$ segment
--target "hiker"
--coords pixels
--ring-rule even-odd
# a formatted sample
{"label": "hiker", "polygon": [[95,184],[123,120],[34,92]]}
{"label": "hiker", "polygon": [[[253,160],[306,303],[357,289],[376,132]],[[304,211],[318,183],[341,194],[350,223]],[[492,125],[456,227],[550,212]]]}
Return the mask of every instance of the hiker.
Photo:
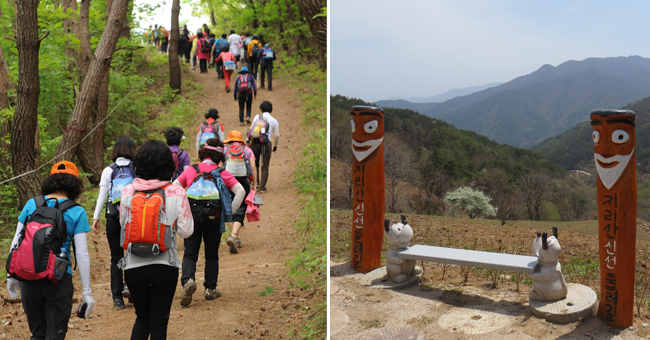
{"label": "hiker", "polygon": [[197,62],[197,57],[198,47],[197,42],[199,37],[198,35],[202,33],[201,29],[199,29],[193,39],[191,52],[190,53],[192,57],[193,65],[193,70],[196,70]]}
{"label": "hiker", "polygon": [[[165,142],[150,140],[140,147],[136,154],[134,161],[136,176],[133,182],[124,188],[121,199],[120,220],[126,252],[120,264],[131,293],[131,298],[134,304],[136,316],[131,335],[131,339],[156,339],[166,339],[169,316],[178,280],[181,263],[177,254],[176,235],[186,239],[194,232],[194,224],[185,190],[168,182],[174,171],[175,163]],[[157,230],[165,231],[164,235],[158,234]]]}
{"label": "hiker", "polygon": [[[30,277],[37,269],[35,263],[43,263],[43,259],[35,259],[34,255],[43,253],[52,261],[59,261],[63,257],[69,262],[72,258],[70,250],[72,242],[82,287],[82,302],[79,307],[86,305],[84,310],[79,308],[77,316],[85,318],[90,316],[94,305],[90,281],[90,261],[87,246],[87,233],[91,229],[84,208],[75,203],[84,189],[76,166],[68,161],[60,161],[53,166],[48,177],[43,180],[41,187],[41,196],[30,199],[25,205],[19,217],[16,232],[11,245],[10,259],[27,259],[28,261],[12,261],[7,267],[12,277],[7,276],[7,290],[14,299],[18,297],[16,288],[20,287],[22,304],[33,339],[64,339],[68,329],[68,324],[73,306],[73,274],[71,262],[63,263],[60,280],[52,278],[36,281],[36,277]],[[48,239],[55,240],[57,249],[48,249],[44,234]],[[65,232],[57,242],[57,229]],[[48,268],[44,271],[56,275],[57,270]],[[52,227],[52,232],[47,232],[44,228]],[[56,256],[61,252],[64,256]]]}
{"label": "hiker", "polygon": [[262,44],[258,41],[258,37],[255,33],[249,43],[244,46],[246,46],[249,62],[249,68],[251,75],[252,73],[253,78],[257,79],[258,73],[259,58],[258,57],[262,48]]}
{"label": "hiker", "polygon": [[216,65],[216,70],[218,75],[217,79],[224,79],[223,66],[223,60],[216,61],[221,53],[229,50],[228,43],[226,39],[226,34],[224,33],[213,45],[210,60],[214,61]]}
{"label": "hiker", "polygon": [[160,51],[162,55],[166,54],[167,52],[169,40],[169,32],[162,26],[160,26]]}
{"label": "hiker", "polygon": [[119,137],[116,141],[111,155],[112,163],[103,170],[99,184],[100,188],[93,216],[93,229],[96,235],[100,230],[100,216],[106,202],[108,201],[105,214],[106,220],[106,235],[111,255],[110,271],[113,306],[114,310],[121,310],[125,308],[124,297],[130,298],[129,288],[123,283],[123,271],[117,267],[119,262],[123,257],[124,253],[120,240],[121,227],[119,220],[119,214],[121,194],[124,187],[132,182],[135,175],[135,170],[132,161],[135,157],[136,151],[135,141],[128,137]]}
{"label": "hiker", "polygon": [[207,38],[208,36],[209,38],[210,33],[210,29],[208,27],[206,23],[205,22],[202,26],[203,32]]}
{"label": "hiker", "polygon": [[239,114],[240,126],[244,126],[244,106],[246,106],[246,122],[250,124],[250,121],[252,109],[252,102],[255,97],[256,100],[257,89],[255,79],[250,75],[247,67],[242,67],[240,74],[235,82],[234,97],[235,101],[239,101]]}
{"label": "hiker", "polygon": [[276,55],[272,48],[271,48],[267,42],[264,46],[260,52],[259,61],[260,59],[260,70],[261,74],[260,81],[260,89],[264,89],[265,70],[268,75],[268,91],[272,91],[272,79],[273,61],[276,60]]}
{"label": "hiker", "polygon": [[184,131],[180,128],[176,127],[172,127],[165,132],[166,142],[171,152],[176,166],[173,177],[172,176],[172,181],[176,179],[186,168],[190,166],[190,158],[189,153],[179,147],[180,143],[184,138]]}
{"label": "hiker", "polygon": [[160,38],[160,30],[157,24],[155,24],[154,27],[153,34],[154,40],[154,44],[158,49]]}
{"label": "hiker", "polygon": [[199,63],[200,69],[200,73],[207,73],[207,62],[209,58],[210,54],[211,47],[207,39],[205,38],[203,33],[197,33],[197,47],[196,52]]}
{"label": "hiker", "polygon": [[220,53],[216,60],[217,62],[222,61],[223,63],[223,69],[226,91],[226,92],[230,92],[230,81],[232,73],[236,70],[236,59],[233,54],[229,51],[225,51]]}
{"label": "hiker", "polygon": [[208,41],[210,45],[210,49],[208,58],[209,62],[208,64],[208,68],[210,68],[215,61],[216,60],[212,57],[212,53],[216,39],[214,34],[211,33],[210,32]]}
{"label": "hiker", "polygon": [[211,138],[216,138],[220,141],[224,141],[224,128],[222,124],[216,120],[219,119],[219,113],[217,109],[211,108],[204,116],[206,120],[199,125],[197,129],[196,145],[197,155],[199,151],[201,146],[204,145],[207,140]]}
{"label": "hiker", "polygon": [[188,30],[186,26],[185,25],[182,31],[181,31],[179,39],[178,52],[179,58],[183,58],[184,57],[186,63],[189,63],[190,53],[189,53],[191,49],[190,44],[189,30]]}
{"label": "hiker", "polygon": [[[257,191],[261,193],[267,190],[266,186],[268,178],[268,172],[271,155],[271,149],[273,152],[277,151],[277,147],[280,135],[278,122],[271,114],[273,107],[269,101],[265,101],[260,104],[261,113],[255,116],[248,133],[247,143],[255,155],[255,165],[257,173],[258,183]],[[262,172],[260,177],[259,171],[261,161]],[[273,136],[274,141],[271,144],[271,136]],[[260,121],[258,125],[258,120]]]}
{"label": "hiker", "polygon": [[[251,188],[255,188],[256,179],[251,167],[251,162],[255,162],[255,156],[251,149],[245,145],[241,132],[234,130],[228,133],[228,138],[224,141],[225,149],[224,147],[225,166],[226,170],[232,174],[242,186],[245,191],[245,198],[249,195]],[[247,205],[244,201],[235,212],[233,210],[233,223],[231,233],[227,239],[227,243],[230,248],[230,253],[238,253],[238,248],[241,248],[241,241],[239,237],[239,231],[244,225],[244,219],[246,216]]]}
{"label": "hiker", "polygon": [[[219,267],[219,260],[218,251],[222,234],[226,231],[225,222],[229,222],[233,211],[237,210],[243,201],[245,192],[241,184],[226,170],[220,168],[224,161],[223,144],[215,138],[208,140],[199,151],[198,155],[202,163],[193,165],[182,173],[174,183],[188,189],[188,197],[193,197],[191,203],[195,229],[193,235],[184,240],[184,250],[181,281],[183,288],[183,294],[180,302],[181,306],[186,307],[191,303],[193,293],[197,290],[195,273],[202,238],[205,252],[204,295],[205,300],[213,300],[221,296],[221,292],[217,287]],[[193,195],[195,188],[198,193],[205,194],[210,184],[214,190],[219,190],[219,202],[211,200],[204,204],[200,202],[201,198]],[[232,201],[229,193],[235,193]]]}
{"label": "hiker", "polygon": [[230,50],[229,50],[235,58],[236,62],[239,63],[240,59],[241,41],[241,37],[235,33],[235,29],[230,31],[230,35],[228,38],[228,42],[230,46]]}
{"label": "hiker", "polygon": [[242,65],[246,65],[250,70],[251,66],[249,63],[249,59],[248,54],[244,51],[246,51],[246,48],[252,39],[250,32],[246,32],[243,38],[242,39],[242,45],[244,49],[241,54],[242,58],[241,56]]}

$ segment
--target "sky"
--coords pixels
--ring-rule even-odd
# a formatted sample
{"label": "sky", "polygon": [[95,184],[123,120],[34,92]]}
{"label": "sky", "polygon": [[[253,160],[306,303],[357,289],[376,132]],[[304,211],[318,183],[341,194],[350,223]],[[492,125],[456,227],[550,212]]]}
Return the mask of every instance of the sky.
{"label": "sky", "polygon": [[330,0],[328,11],[330,18],[330,94],[339,94],[372,102],[393,97],[429,97],[452,89],[478,86],[496,82],[507,82],[517,77],[532,73],[545,64],[556,66],[568,60],[583,60],[590,57],[612,57],[638,55],[650,59],[650,1],[551,0],[543,1],[497,0],[459,0],[455,1],[419,0],[399,2],[384,0]]}
{"label": "sky", "polygon": [[[168,29],[171,29],[171,12],[172,0],[135,0],[135,6],[152,5],[160,4],[160,7],[154,11],[152,16],[147,16],[143,14],[138,14],[141,16],[140,25],[141,28],[148,28],[150,24],[152,27],[156,24],[161,25]],[[186,21],[189,30],[194,32],[201,27],[203,23],[210,24],[208,16],[194,15],[193,16],[191,2],[186,0],[180,0],[181,10],[179,14],[179,22],[181,26]]]}

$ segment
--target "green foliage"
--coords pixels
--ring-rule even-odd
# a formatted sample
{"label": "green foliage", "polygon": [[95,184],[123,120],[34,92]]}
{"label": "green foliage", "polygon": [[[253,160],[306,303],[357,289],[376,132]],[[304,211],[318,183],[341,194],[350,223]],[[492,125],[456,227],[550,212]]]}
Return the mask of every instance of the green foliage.
{"label": "green foliage", "polygon": [[453,205],[454,207],[464,211],[472,218],[482,215],[487,217],[488,216],[496,216],[496,209],[490,204],[491,198],[486,195],[482,192],[465,186],[458,188],[455,190],[447,193],[444,198],[445,203]]}
{"label": "green foliage", "polygon": [[274,292],[274,288],[270,286],[266,286],[264,291],[259,293],[258,292],[258,296],[263,296],[272,294]]}

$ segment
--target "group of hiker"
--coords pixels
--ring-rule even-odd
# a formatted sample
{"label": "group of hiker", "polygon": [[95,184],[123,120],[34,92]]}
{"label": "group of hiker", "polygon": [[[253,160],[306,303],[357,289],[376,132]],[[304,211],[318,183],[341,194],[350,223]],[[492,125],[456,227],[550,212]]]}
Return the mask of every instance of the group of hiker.
{"label": "group of hiker", "polygon": [[[225,135],[217,108],[208,110],[197,129],[196,148],[199,162],[192,165],[190,154],[179,146],[185,138],[182,128],[172,127],[165,132],[165,142],[150,140],[137,149],[134,141],[127,136],[116,139],[111,155],[112,163],[103,170],[91,228],[99,234],[101,213],[106,205],[106,236],[111,254],[110,277],[114,310],[125,309],[125,297],[134,304],[136,316],[131,335],[131,339],[165,338],[180,269],[183,292],[179,305],[188,307],[197,288],[195,272],[202,241],[205,251],[204,299],[213,300],[222,295],[217,286],[219,267],[219,246],[228,222],[232,222],[232,229],[226,241],[231,253],[237,254],[241,247],[240,232],[246,218],[249,222],[259,220],[260,193],[266,192],[271,153],[276,151],[279,141],[279,124],[271,114],[273,107],[269,101],[263,101],[246,134],[246,141],[240,131],[234,130]],[[72,257],[78,268],[82,286],[82,301],[74,314],[83,318],[91,314],[94,304],[90,282],[90,261],[86,235],[91,229],[85,209],[76,203],[84,188],[75,164],[62,160],[54,165],[41,187],[41,195],[29,200],[21,212],[7,263],[7,289],[12,298],[17,298],[19,290],[32,338],[64,339],[72,309],[73,285]],[[178,258],[176,235],[184,239],[183,261]]]}

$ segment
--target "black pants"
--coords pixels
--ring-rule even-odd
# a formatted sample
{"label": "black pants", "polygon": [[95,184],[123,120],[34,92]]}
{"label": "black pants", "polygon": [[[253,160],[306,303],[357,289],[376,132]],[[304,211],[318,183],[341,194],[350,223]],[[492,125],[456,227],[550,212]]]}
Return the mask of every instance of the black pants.
{"label": "black pants", "polygon": [[184,56],[186,63],[188,63],[190,62],[191,48],[191,44],[188,43],[186,47],[183,49],[182,56]]}
{"label": "black pants", "polygon": [[271,90],[272,88],[272,67],[268,66],[261,66],[260,85],[261,83],[260,87],[262,88],[264,87],[265,71],[268,73],[268,89]]}
{"label": "black pants", "polygon": [[195,220],[194,225],[194,231],[192,235],[184,240],[184,253],[182,265],[182,271],[181,284],[184,286],[189,279],[193,279],[196,282],[195,274],[197,261],[202,239],[204,244],[205,252],[205,279],[204,286],[208,289],[213,289],[217,286],[219,266],[219,258],[218,253],[221,237],[221,233],[219,230],[219,220],[214,220],[217,222],[200,223]]}
{"label": "black pants", "polygon": [[220,60],[216,62],[216,70],[218,75],[218,79],[224,79],[223,66],[223,62],[224,61]]}
{"label": "black pants", "polygon": [[118,299],[122,300],[123,282],[123,271],[117,267],[117,263],[124,257],[124,250],[120,243],[121,226],[119,220],[119,215],[113,216],[107,214],[106,221],[106,235],[108,242],[111,255],[110,275],[111,279],[111,290],[113,299]]}
{"label": "black pants", "polygon": [[166,339],[170,312],[178,280],[178,269],[171,266],[159,264],[154,264],[131,269],[125,270],[125,278],[130,290],[136,313],[136,320],[133,327],[131,337],[132,340],[149,339],[149,334],[151,340],[160,339]]}
{"label": "black pants", "polygon": [[250,69],[249,68],[249,72],[256,80],[257,78],[258,68],[259,62],[257,58],[258,57],[252,56],[248,58],[250,59],[249,60],[248,64]]}
{"label": "black pants", "polygon": [[[238,181],[243,187],[245,191],[244,202],[243,200],[241,204],[237,211],[233,212],[233,222],[239,222],[243,227],[244,223],[244,220],[246,216],[247,205],[245,199],[248,195],[251,189],[249,180],[247,176],[238,176],[240,177],[235,177]],[[231,195],[234,200],[235,195],[231,194]]]}
{"label": "black pants", "polygon": [[239,117],[240,123],[244,122],[244,107],[246,107],[246,118],[250,118],[251,117],[252,107],[253,93],[251,92],[240,93],[242,92],[238,93],[239,109]]}
{"label": "black pants", "polygon": [[[255,165],[257,173],[257,177],[259,182],[259,186],[261,190],[266,190],[266,184],[268,179],[269,171],[269,165],[271,157],[272,148],[271,147],[271,143],[260,143],[253,140],[250,147],[253,152],[255,156]],[[261,176],[260,175],[260,160],[262,169]]]}
{"label": "black pants", "polygon": [[33,339],[64,339],[68,329],[68,322],[71,314],[72,306],[72,299],[74,291],[71,275],[65,274],[62,280],[57,284],[45,284],[26,281],[27,282],[19,282],[23,307],[26,314],[29,327]]}
{"label": "black pants", "polygon": [[207,59],[199,59],[200,73],[207,73]]}

